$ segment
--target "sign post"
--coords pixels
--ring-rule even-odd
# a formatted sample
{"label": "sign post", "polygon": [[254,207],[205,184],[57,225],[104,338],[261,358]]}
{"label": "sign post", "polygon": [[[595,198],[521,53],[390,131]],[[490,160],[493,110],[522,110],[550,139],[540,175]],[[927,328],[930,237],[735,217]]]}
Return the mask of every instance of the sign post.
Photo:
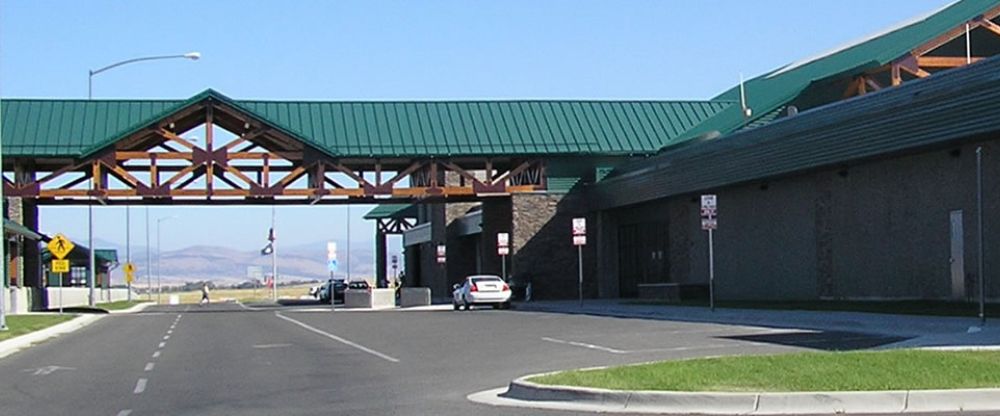
{"label": "sign post", "polygon": [[715,308],[714,295],[714,249],[713,232],[717,227],[717,202],[716,195],[711,194],[701,196],[701,215],[702,229],[708,231],[709,268],[709,292],[710,310],[714,312]]}
{"label": "sign post", "polygon": [[328,283],[331,311],[335,310],[335,282],[333,281],[335,274],[339,267],[339,264],[337,256],[337,244],[333,241],[328,241],[327,246],[327,265],[330,279]]}
{"label": "sign post", "polygon": [[59,313],[62,314],[63,310],[62,288],[63,274],[70,272],[69,261],[64,258],[75,248],[75,244],[70,241],[67,237],[60,233],[58,233],[51,239],[47,245],[48,250],[52,254],[53,258],[51,265],[52,272],[57,274],[59,283],[58,290],[59,296]]}
{"label": "sign post", "polygon": [[583,275],[582,252],[582,248],[586,243],[586,218],[574,218],[572,221],[572,237],[573,245],[577,246],[578,252],[578,294],[579,304],[582,308],[583,302]]}
{"label": "sign post", "polygon": [[497,245],[498,255],[500,255],[502,260],[502,277],[504,281],[507,281],[506,264],[507,263],[506,259],[509,254],[509,233],[502,232],[497,234]]}
{"label": "sign post", "polygon": [[399,283],[398,279],[399,277],[397,269],[398,269],[398,256],[396,255],[392,255],[391,258],[391,263],[393,271],[393,278],[394,284],[398,287]]}

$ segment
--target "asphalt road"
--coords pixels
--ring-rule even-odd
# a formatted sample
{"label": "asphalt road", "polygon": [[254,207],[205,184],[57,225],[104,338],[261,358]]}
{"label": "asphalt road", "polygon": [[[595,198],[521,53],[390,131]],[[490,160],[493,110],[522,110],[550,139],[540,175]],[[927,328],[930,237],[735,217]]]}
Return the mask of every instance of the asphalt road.
{"label": "asphalt road", "polygon": [[315,307],[268,307],[249,309],[235,303],[205,306],[153,307],[139,314],[109,316],[83,329],[0,360],[0,415],[331,415],[568,415],[564,412],[490,407],[466,401],[467,394],[501,386],[521,375],[562,369],[714,355],[779,353],[809,349],[852,349],[892,342],[894,338],[844,333],[799,332],[739,326],[510,311],[475,310],[468,312],[439,311],[331,312]]}

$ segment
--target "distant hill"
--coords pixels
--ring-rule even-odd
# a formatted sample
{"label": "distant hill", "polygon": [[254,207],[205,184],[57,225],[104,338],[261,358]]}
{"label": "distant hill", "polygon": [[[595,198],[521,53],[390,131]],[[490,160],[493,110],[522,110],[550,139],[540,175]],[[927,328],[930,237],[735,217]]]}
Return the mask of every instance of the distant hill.
{"label": "distant hill", "polygon": [[[171,251],[163,251],[160,264],[162,268],[162,279],[165,284],[173,285],[189,281],[211,280],[219,284],[231,284],[247,280],[247,266],[260,266],[267,275],[271,269],[271,255],[261,255],[258,250],[248,251],[237,250],[224,247],[199,245]],[[289,246],[278,246],[278,270],[279,278],[296,279],[324,279],[328,277],[326,262],[326,241]],[[374,275],[374,244],[370,241],[365,242],[353,242],[351,254],[351,277],[369,277]],[[137,267],[138,284],[143,285],[145,276],[146,256],[145,246],[132,245],[132,258]],[[95,241],[97,247],[118,249],[120,262],[125,262],[125,247],[105,241]],[[346,242],[338,242],[338,253],[341,269],[337,275],[345,274]],[[157,263],[155,247],[151,252],[153,276],[155,280]],[[120,278],[121,272],[117,270],[115,278]]]}

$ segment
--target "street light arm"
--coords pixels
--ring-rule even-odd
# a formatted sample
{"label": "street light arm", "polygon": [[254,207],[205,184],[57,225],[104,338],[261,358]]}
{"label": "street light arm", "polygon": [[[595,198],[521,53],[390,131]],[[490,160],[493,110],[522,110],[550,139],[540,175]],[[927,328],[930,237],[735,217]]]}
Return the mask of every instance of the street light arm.
{"label": "street light arm", "polygon": [[137,62],[155,60],[185,58],[195,60],[200,59],[200,53],[197,52],[187,53],[188,54],[170,55],[153,56],[134,58],[114,63],[96,70],[90,70],[89,73],[92,76],[119,66]]}

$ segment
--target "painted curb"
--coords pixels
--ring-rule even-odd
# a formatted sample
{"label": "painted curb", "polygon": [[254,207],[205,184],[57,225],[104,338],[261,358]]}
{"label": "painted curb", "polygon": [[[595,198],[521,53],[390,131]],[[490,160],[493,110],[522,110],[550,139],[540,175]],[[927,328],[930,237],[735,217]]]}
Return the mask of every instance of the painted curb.
{"label": "painted curb", "polygon": [[30,346],[80,329],[106,316],[105,314],[85,314],[80,315],[73,319],[44,329],[19,336],[0,342],[0,358],[6,357]]}
{"label": "painted curb", "polygon": [[757,393],[677,392],[647,391],[622,391],[568,386],[549,386],[526,381],[537,374],[523,377],[512,381],[505,392],[502,388],[471,394],[467,397],[470,401],[498,406],[510,406],[597,412],[663,414],[761,415],[820,414],[887,414],[937,412],[1000,411],[1000,388],[988,389],[888,391]]}

